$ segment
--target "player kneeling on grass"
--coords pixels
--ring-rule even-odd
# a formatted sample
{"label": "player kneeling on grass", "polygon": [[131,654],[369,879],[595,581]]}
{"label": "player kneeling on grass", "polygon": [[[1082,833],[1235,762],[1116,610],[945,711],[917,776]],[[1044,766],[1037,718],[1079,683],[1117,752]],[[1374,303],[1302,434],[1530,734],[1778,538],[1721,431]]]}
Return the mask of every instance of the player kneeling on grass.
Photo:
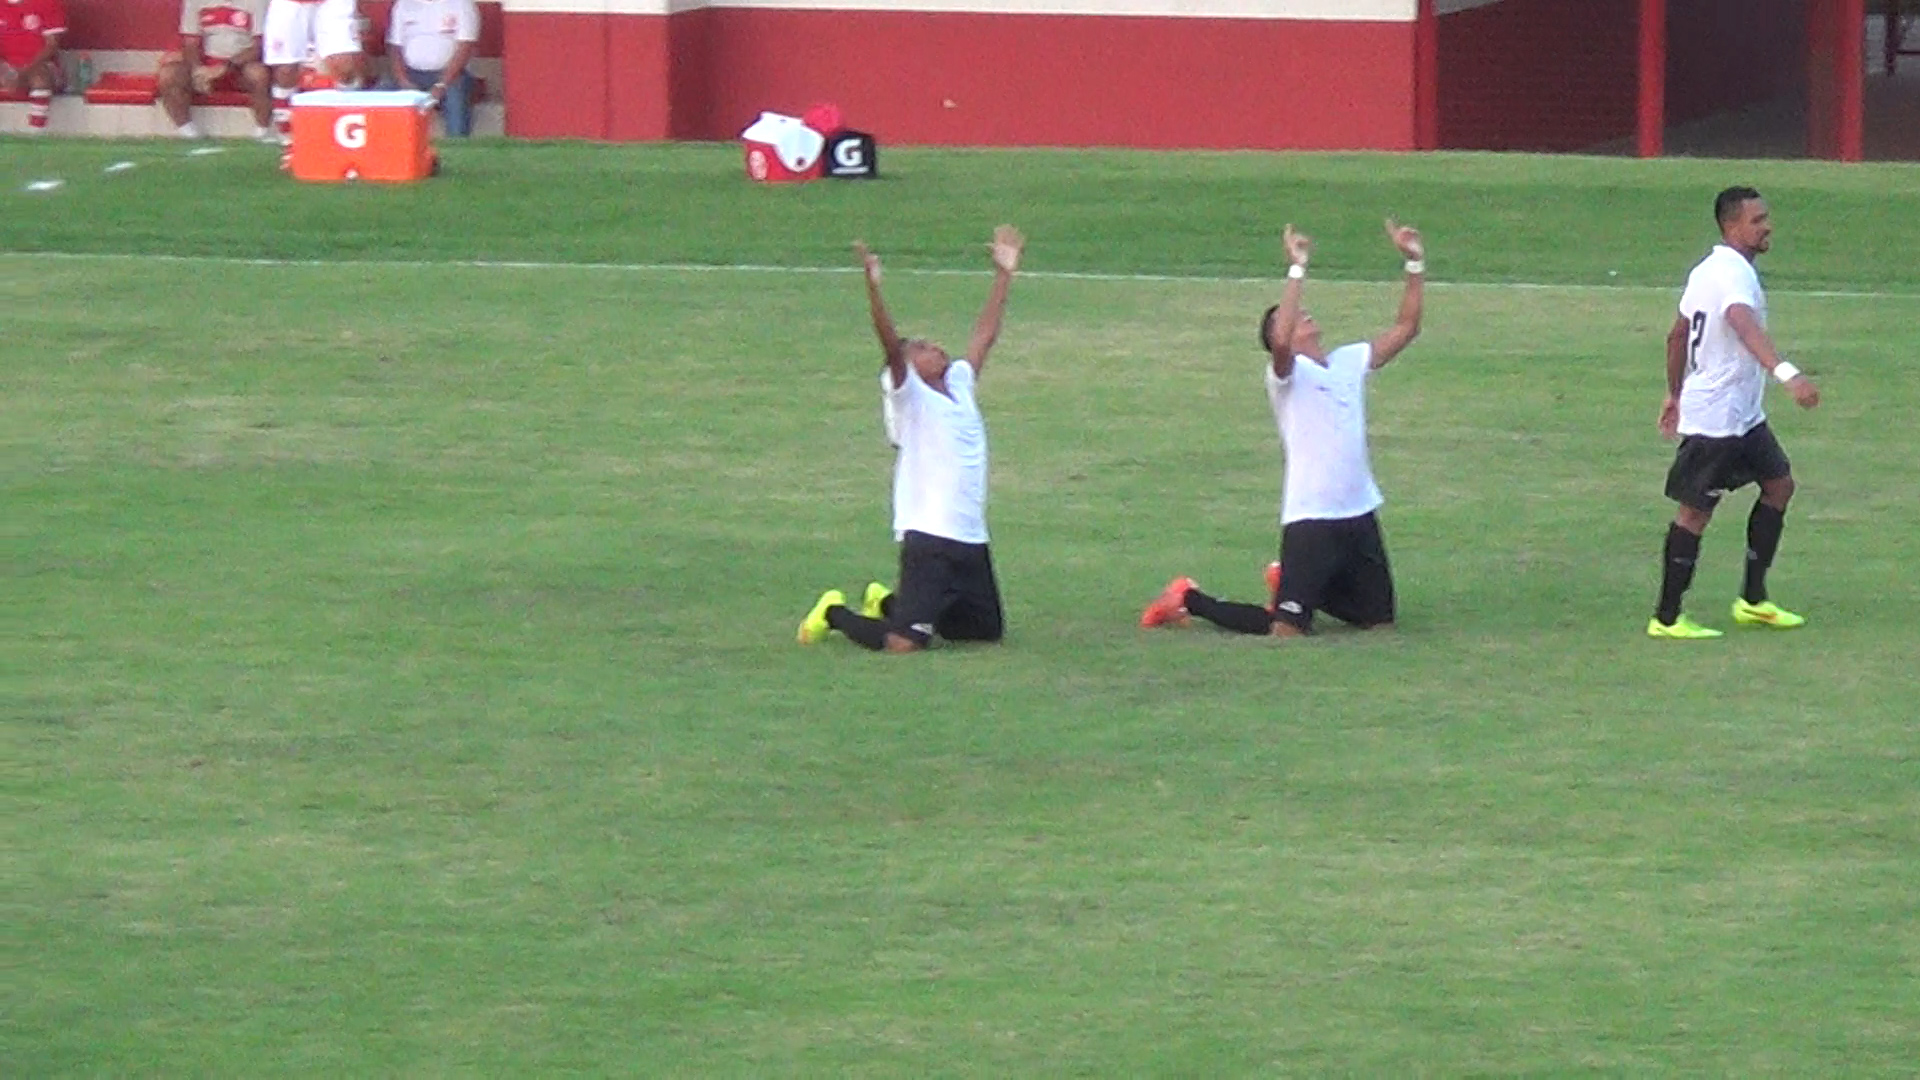
{"label": "player kneeling on grass", "polygon": [[1816,407],[1820,393],[1808,377],[1780,355],[1766,330],[1767,305],[1753,261],[1770,249],[1770,207],[1755,189],[1735,186],[1717,195],[1714,212],[1723,240],[1691,271],[1667,343],[1668,392],[1658,419],[1663,435],[1681,439],[1664,490],[1679,506],[1664,543],[1662,591],[1647,634],[1663,639],[1712,639],[1723,632],[1697,624],[1680,610],[1691,581],[1703,533],[1724,493],[1757,481],[1760,493],[1748,520],[1745,580],[1731,611],[1735,624],[1790,629],[1804,625],[1805,619],[1770,602],[1764,581],[1776,552],[1794,485],[1789,461],[1766,422],[1763,400],[1768,375],[1783,384],[1802,408]]}
{"label": "player kneeling on grass", "polygon": [[1387,221],[1387,234],[1406,259],[1405,290],[1395,323],[1377,338],[1326,350],[1318,324],[1302,308],[1301,295],[1312,245],[1309,238],[1286,226],[1284,243],[1291,264],[1281,302],[1266,311],[1260,325],[1260,344],[1270,358],[1264,380],[1285,453],[1280,563],[1267,571],[1272,607],[1223,601],[1203,593],[1189,577],[1176,577],[1140,617],[1143,628],[1186,624],[1191,613],[1232,631],[1292,638],[1309,634],[1317,610],[1363,629],[1391,628],[1396,617],[1392,575],[1375,511],[1384,501],[1371,473],[1366,436],[1364,401],[1366,379],[1410,345],[1421,329],[1424,284],[1423,242],[1417,230]]}
{"label": "player kneeling on grass", "polygon": [[0,0],[0,90],[26,89],[28,96],[28,134],[44,132],[48,122],[53,96],[63,82],[59,61],[59,40],[68,27],[62,0]]}
{"label": "player kneeling on grass", "polygon": [[271,122],[271,73],[262,60],[261,29],[265,0],[183,0],[179,31],[181,50],[163,55],[158,68],[157,91],[162,106],[181,137],[198,139],[204,135],[190,115],[193,96],[221,90],[245,91],[255,122],[255,138],[265,141],[276,137]]}
{"label": "player kneeling on grass", "polygon": [[1015,227],[997,227],[990,248],[995,271],[989,297],[976,322],[965,357],[952,358],[936,344],[921,339],[901,340],[881,298],[881,263],[863,242],[854,243],[863,263],[872,322],[885,356],[883,382],[889,438],[897,448],[893,496],[895,535],[900,544],[898,592],[891,592],[878,582],[868,584],[860,611],[851,610],[839,589],[825,592],[800,624],[797,637],[802,644],[819,643],[835,630],[870,650],[900,653],[923,650],[935,635],[951,640],[998,642],[1004,633],[1003,611],[990,557],[985,513],[988,469],[987,435],[975,397],[975,383],[1001,330],[1011,284],[1025,241]]}

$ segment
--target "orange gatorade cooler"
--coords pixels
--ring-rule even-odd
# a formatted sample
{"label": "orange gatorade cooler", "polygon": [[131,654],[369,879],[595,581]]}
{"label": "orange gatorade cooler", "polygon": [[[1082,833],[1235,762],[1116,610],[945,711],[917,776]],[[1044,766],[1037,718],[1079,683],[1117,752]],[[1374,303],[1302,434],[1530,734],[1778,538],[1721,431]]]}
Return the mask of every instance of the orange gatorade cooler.
{"label": "orange gatorade cooler", "polygon": [[296,179],[309,182],[338,182],[354,180],[410,183],[430,176],[433,163],[431,140],[431,95],[417,91],[357,91],[321,90],[296,94],[292,100],[292,146],[291,171]]}

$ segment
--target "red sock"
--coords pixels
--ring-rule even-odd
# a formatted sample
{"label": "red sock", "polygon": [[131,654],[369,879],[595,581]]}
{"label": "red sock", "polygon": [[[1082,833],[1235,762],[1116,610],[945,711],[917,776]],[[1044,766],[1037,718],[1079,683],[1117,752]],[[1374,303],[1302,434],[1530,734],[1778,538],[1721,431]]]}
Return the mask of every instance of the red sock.
{"label": "red sock", "polygon": [[41,130],[47,127],[52,94],[50,90],[31,90],[29,94],[29,129]]}

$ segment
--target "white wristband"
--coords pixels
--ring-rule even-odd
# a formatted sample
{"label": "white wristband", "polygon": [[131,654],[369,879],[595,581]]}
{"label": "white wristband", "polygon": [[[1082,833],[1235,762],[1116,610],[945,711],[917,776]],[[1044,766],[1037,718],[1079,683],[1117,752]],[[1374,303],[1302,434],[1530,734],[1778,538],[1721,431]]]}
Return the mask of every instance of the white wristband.
{"label": "white wristband", "polygon": [[1302,280],[1306,275],[1306,267],[1304,264],[1296,263],[1290,266],[1286,276],[1293,280]]}
{"label": "white wristband", "polygon": [[1801,374],[1799,369],[1789,361],[1781,360],[1772,370],[1772,375],[1778,382],[1785,384]]}
{"label": "white wristband", "polygon": [[1410,259],[1405,264],[1404,268],[1406,273],[1412,275],[1417,275],[1424,274],[1426,268],[1423,259]]}

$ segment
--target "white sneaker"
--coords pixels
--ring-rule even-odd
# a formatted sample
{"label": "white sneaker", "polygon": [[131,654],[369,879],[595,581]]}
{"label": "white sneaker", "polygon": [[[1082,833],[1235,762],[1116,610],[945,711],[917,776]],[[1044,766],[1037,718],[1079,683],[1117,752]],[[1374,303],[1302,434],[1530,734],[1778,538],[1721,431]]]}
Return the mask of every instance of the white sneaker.
{"label": "white sneaker", "polygon": [[253,137],[256,142],[267,144],[279,144],[281,140],[277,130],[271,125],[257,126]]}
{"label": "white sneaker", "polygon": [[204,133],[195,121],[190,120],[176,128],[176,136],[183,139],[197,140],[205,137]]}

